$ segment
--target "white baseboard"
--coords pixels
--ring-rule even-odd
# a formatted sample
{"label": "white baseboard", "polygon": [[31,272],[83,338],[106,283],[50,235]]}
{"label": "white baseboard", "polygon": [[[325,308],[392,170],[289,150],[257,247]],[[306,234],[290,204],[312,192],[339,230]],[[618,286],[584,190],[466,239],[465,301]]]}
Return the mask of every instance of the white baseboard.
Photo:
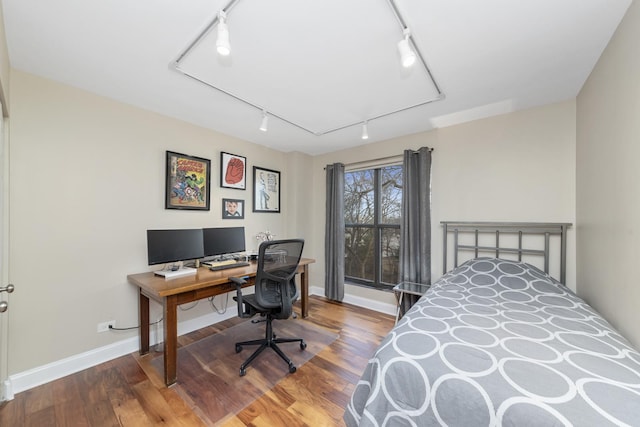
{"label": "white baseboard", "polygon": [[15,394],[80,371],[96,365],[133,352],[139,349],[139,342],[138,337],[133,337],[105,346],[101,347],[57,361],[9,376],[9,380],[11,384],[11,394]]}
{"label": "white baseboard", "polygon": [[[362,297],[351,295],[346,294],[343,300],[343,302],[351,304],[357,306],[369,309],[383,313],[395,316],[397,308],[396,305],[373,300]],[[324,288],[318,287],[310,287],[309,291],[310,295],[315,295],[324,296],[325,292]]]}
{"label": "white baseboard", "polygon": [[349,295],[345,295],[344,302],[361,307],[369,309],[383,313],[395,316],[397,308],[396,305],[391,304],[372,300],[366,298],[355,296]]}
{"label": "white baseboard", "polygon": [[14,395],[12,391],[12,388],[11,381],[8,379],[3,382],[2,386],[2,390],[0,392],[0,402],[8,401],[13,399]]}
{"label": "white baseboard", "polygon": [[[12,400],[16,394],[63,377],[114,359],[134,352],[139,350],[139,339],[137,336],[129,338],[101,347],[25,371],[12,375],[3,383],[1,392],[5,400]],[[193,319],[178,323],[178,335],[180,336],[238,315],[236,306],[230,306],[224,314],[212,313]],[[377,302],[365,298],[346,295],[344,302],[389,314],[395,314],[396,307],[390,304]],[[155,328],[152,327],[150,332],[150,345],[154,345],[162,342],[162,337],[156,337]],[[310,295],[324,295],[324,288],[311,286],[309,290]]]}
{"label": "white baseboard", "polygon": [[[15,394],[97,365],[134,352],[139,351],[139,339],[137,336],[122,340],[106,346],[101,347],[25,371],[16,374],[10,375],[8,380],[3,384],[3,394],[6,400],[12,400]],[[183,335],[229,318],[237,316],[237,308],[230,306],[225,314],[212,313],[196,318],[178,323],[178,336]],[[150,332],[150,346],[163,342],[162,337],[157,337],[153,326]]]}

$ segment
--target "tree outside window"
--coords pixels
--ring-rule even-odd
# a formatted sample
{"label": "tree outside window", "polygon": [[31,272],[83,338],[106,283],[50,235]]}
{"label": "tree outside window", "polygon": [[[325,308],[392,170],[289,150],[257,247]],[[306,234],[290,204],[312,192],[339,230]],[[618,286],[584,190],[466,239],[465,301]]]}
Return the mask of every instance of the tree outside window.
{"label": "tree outside window", "polygon": [[402,165],[395,165],[373,169],[345,172],[345,279],[350,282],[378,288],[390,288],[398,282],[398,272],[402,199]]}

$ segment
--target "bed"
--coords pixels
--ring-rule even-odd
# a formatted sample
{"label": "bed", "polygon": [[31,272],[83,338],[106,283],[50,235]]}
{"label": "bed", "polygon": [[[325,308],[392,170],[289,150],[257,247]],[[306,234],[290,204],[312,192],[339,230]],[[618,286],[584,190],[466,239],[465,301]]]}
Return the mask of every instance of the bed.
{"label": "bed", "polygon": [[[575,426],[640,425],[640,354],[592,308],[547,272],[548,262],[541,269],[521,259],[528,249],[521,247],[499,248],[503,255],[513,254],[515,259],[497,258],[495,251],[500,245],[478,243],[477,235],[490,223],[467,223],[462,227],[444,232],[445,240],[449,231],[455,232],[456,250],[472,250],[473,256],[436,280],[430,289],[403,317],[382,342],[369,362],[353,393],[344,415],[346,426],[396,426],[571,425]],[[472,244],[458,244],[458,232],[467,225],[476,238]],[[560,230],[560,245],[566,247],[566,227]],[[516,230],[521,240],[522,235],[516,224],[510,222],[508,232]],[[548,254],[549,234],[545,228],[544,239]]]}

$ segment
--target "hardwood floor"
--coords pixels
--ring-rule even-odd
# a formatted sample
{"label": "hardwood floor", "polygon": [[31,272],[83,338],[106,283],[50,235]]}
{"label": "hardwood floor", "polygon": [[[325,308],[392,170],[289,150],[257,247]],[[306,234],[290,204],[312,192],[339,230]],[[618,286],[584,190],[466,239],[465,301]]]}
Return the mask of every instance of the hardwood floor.
{"label": "hardwood floor", "polygon": [[[140,357],[136,352],[83,371],[18,394],[0,408],[0,426],[206,426],[199,416],[199,408],[183,398],[172,388],[165,387],[161,376],[151,365],[152,357],[160,357],[161,353]],[[381,340],[393,326],[394,320],[392,316],[346,304],[331,302],[322,297],[310,296],[309,321],[339,333],[339,338],[298,369],[296,373],[288,375],[269,391],[239,412],[224,419],[218,424],[231,427],[318,426],[343,426],[342,416],[352,392],[369,358]],[[233,318],[180,337],[179,346],[187,345],[238,323],[241,319]]]}

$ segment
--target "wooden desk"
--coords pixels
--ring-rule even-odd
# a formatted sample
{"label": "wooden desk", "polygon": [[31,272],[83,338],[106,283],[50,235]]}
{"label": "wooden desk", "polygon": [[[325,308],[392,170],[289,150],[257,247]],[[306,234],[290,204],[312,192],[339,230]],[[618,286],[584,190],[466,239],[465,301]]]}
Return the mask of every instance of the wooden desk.
{"label": "wooden desk", "polygon": [[[249,266],[216,271],[211,271],[205,267],[199,268],[196,275],[176,278],[168,280],[151,272],[128,275],[127,278],[130,283],[139,287],[140,345],[140,355],[149,353],[150,321],[149,298],[159,302],[163,307],[164,331],[164,363],[165,383],[168,387],[177,381],[177,306],[183,304],[225,293],[235,291],[235,285],[229,281],[228,277],[249,277],[245,286],[253,286],[256,274],[257,264],[254,260]],[[315,262],[315,259],[302,258],[297,271],[300,275],[301,295],[301,311],[302,317],[308,317],[308,298],[309,294],[308,265]]]}

